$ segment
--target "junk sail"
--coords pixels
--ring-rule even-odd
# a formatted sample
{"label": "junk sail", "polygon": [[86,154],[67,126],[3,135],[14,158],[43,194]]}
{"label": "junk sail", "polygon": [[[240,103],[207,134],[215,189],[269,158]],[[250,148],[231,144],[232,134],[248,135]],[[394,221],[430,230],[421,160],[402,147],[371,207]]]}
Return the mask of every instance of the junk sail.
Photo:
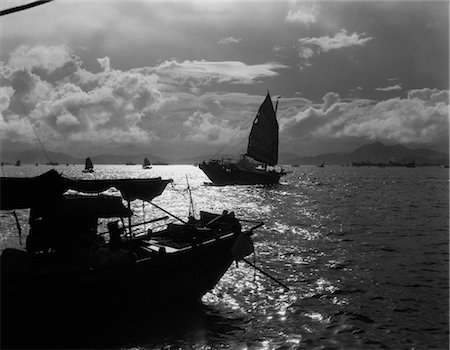
{"label": "junk sail", "polygon": [[249,136],[249,141],[247,151],[247,155],[256,160],[272,166],[276,165],[278,161],[279,128],[275,113],[269,92],[267,95],[256,116]]}
{"label": "junk sail", "polygon": [[149,169],[151,168],[151,164],[148,158],[146,156],[143,163],[143,168],[145,169]]}
{"label": "junk sail", "polygon": [[94,167],[92,162],[90,158],[86,158],[85,163],[85,170],[84,168],[83,172],[92,172],[94,171]]}

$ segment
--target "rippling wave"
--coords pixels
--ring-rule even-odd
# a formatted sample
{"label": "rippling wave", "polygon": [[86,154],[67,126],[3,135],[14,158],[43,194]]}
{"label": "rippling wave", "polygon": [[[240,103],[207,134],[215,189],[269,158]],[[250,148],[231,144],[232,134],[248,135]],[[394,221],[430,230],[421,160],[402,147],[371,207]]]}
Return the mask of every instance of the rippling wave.
{"label": "rippling wave", "polygon": [[[171,326],[167,332],[156,335],[150,330],[140,329],[140,337],[134,336],[138,325],[128,329],[129,339],[118,340],[121,347],[156,348],[208,348],[271,349],[275,348],[402,349],[448,348],[449,286],[449,197],[449,170],[434,167],[402,168],[300,167],[284,178],[282,184],[274,186],[205,186],[206,177],[198,168],[191,166],[155,166],[150,170],[144,170],[139,166],[97,166],[94,174],[82,174],[80,166],[58,166],[58,170],[69,176],[88,178],[153,177],[173,178],[174,182],[155,202],[179,216],[188,217],[187,176],[196,210],[221,211],[225,209],[234,211],[239,217],[265,221],[265,225],[255,236],[256,264],[289,286],[287,291],[241,262],[230,269],[212,292],[204,296],[201,310],[189,317],[183,327]],[[18,245],[15,223],[8,212],[1,212],[1,247]],[[6,166],[3,171],[10,176],[30,176],[44,172],[48,168],[30,166],[16,167]],[[161,214],[156,209],[137,201],[132,205],[138,221]],[[27,211],[20,211],[19,215],[26,229]]]}

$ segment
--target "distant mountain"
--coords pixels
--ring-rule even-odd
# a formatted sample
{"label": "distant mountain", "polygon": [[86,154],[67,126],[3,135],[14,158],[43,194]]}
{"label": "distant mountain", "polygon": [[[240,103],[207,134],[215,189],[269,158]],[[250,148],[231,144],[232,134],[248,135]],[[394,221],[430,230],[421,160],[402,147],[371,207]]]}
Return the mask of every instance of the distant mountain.
{"label": "distant mountain", "polygon": [[84,159],[82,160],[68,155],[60,152],[56,152],[46,151],[46,154],[42,151],[32,150],[27,150],[18,153],[14,156],[19,160],[20,160],[22,164],[30,164],[39,163],[41,164],[49,162],[49,161],[54,162],[61,164],[77,164],[84,163]]}
{"label": "distant mountain", "polygon": [[405,146],[399,144],[390,146],[384,144],[380,142],[364,145],[354,150],[353,152],[341,154],[335,153],[324,154],[316,156],[302,157],[293,158],[288,162],[291,164],[296,164],[315,165],[323,163],[332,165],[349,164],[356,162],[388,163],[389,161],[402,163],[413,162],[418,165],[434,165],[449,164],[449,154],[421,148],[413,150]]}
{"label": "distant mountain", "polygon": [[[438,165],[449,164],[449,154],[421,148],[414,150],[400,144],[388,146],[380,142],[377,142],[361,146],[349,153],[327,153],[316,156],[298,157],[291,153],[281,153],[279,157],[279,164],[293,164],[316,165],[323,163],[330,165],[352,164],[354,162],[371,162],[376,163],[394,161],[402,163],[410,162],[414,161],[418,165]],[[135,155],[99,155],[90,157],[95,166],[97,164],[123,164],[130,163],[141,164],[146,156],[152,163],[157,162],[183,164],[194,164],[209,160],[218,156],[212,154],[180,159],[174,162],[169,162],[162,158],[144,153]],[[25,150],[1,154],[1,161],[14,164],[18,159],[24,164],[33,164],[37,162],[41,164],[49,162],[46,156],[41,150]],[[62,164],[84,164],[85,159],[73,157],[64,153],[47,151],[47,155],[50,161]]]}
{"label": "distant mountain", "polygon": [[297,156],[293,153],[284,152],[279,154],[278,161],[279,164],[291,164],[290,160],[297,158]]}

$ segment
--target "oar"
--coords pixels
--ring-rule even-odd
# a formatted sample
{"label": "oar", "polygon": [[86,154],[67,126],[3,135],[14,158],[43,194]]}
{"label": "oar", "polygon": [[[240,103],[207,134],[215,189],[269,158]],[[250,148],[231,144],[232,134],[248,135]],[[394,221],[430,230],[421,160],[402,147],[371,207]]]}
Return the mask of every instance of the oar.
{"label": "oar", "polygon": [[260,268],[246,259],[244,258],[242,258],[243,261],[257,270],[264,275],[268,277],[283,287],[286,291],[290,288],[283,283]]}
{"label": "oar", "polygon": [[237,219],[242,222],[253,223],[258,224],[262,222],[260,221],[250,220],[246,219]]}
{"label": "oar", "polygon": [[244,232],[250,236],[252,235],[254,230],[264,225],[264,222],[259,222],[258,224],[252,227],[246,231]]}

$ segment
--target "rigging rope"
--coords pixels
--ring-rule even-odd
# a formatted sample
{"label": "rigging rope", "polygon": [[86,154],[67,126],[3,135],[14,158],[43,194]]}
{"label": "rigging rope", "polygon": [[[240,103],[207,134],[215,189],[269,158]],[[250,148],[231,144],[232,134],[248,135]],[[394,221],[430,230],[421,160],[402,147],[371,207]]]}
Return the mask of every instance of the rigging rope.
{"label": "rigging rope", "polygon": [[32,128],[36,136],[40,146],[46,158],[48,163],[52,162],[51,161],[45,148],[39,136],[36,131],[34,126],[30,119],[27,116],[28,121],[29,121]]}
{"label": "rigging rope", "polygon": [[[220,154],[221,154],[226,147],[232,146],[233,142],[238,141],[239,142],[237,146],[240,146],[245,140],[244,138],[239,140],[239,138],[243,136],[244,135],[241,135],[242,131],[243,131],[249,128],[249,127],[253,122],[253,118],[249,119],[248,119],[241,122],[241,126],[239,127],[237,132],[230,138],[228,142],[223,145],[214,155],[213,158],[215,158]],[[237,148],[234,145],[232,149]]]}

